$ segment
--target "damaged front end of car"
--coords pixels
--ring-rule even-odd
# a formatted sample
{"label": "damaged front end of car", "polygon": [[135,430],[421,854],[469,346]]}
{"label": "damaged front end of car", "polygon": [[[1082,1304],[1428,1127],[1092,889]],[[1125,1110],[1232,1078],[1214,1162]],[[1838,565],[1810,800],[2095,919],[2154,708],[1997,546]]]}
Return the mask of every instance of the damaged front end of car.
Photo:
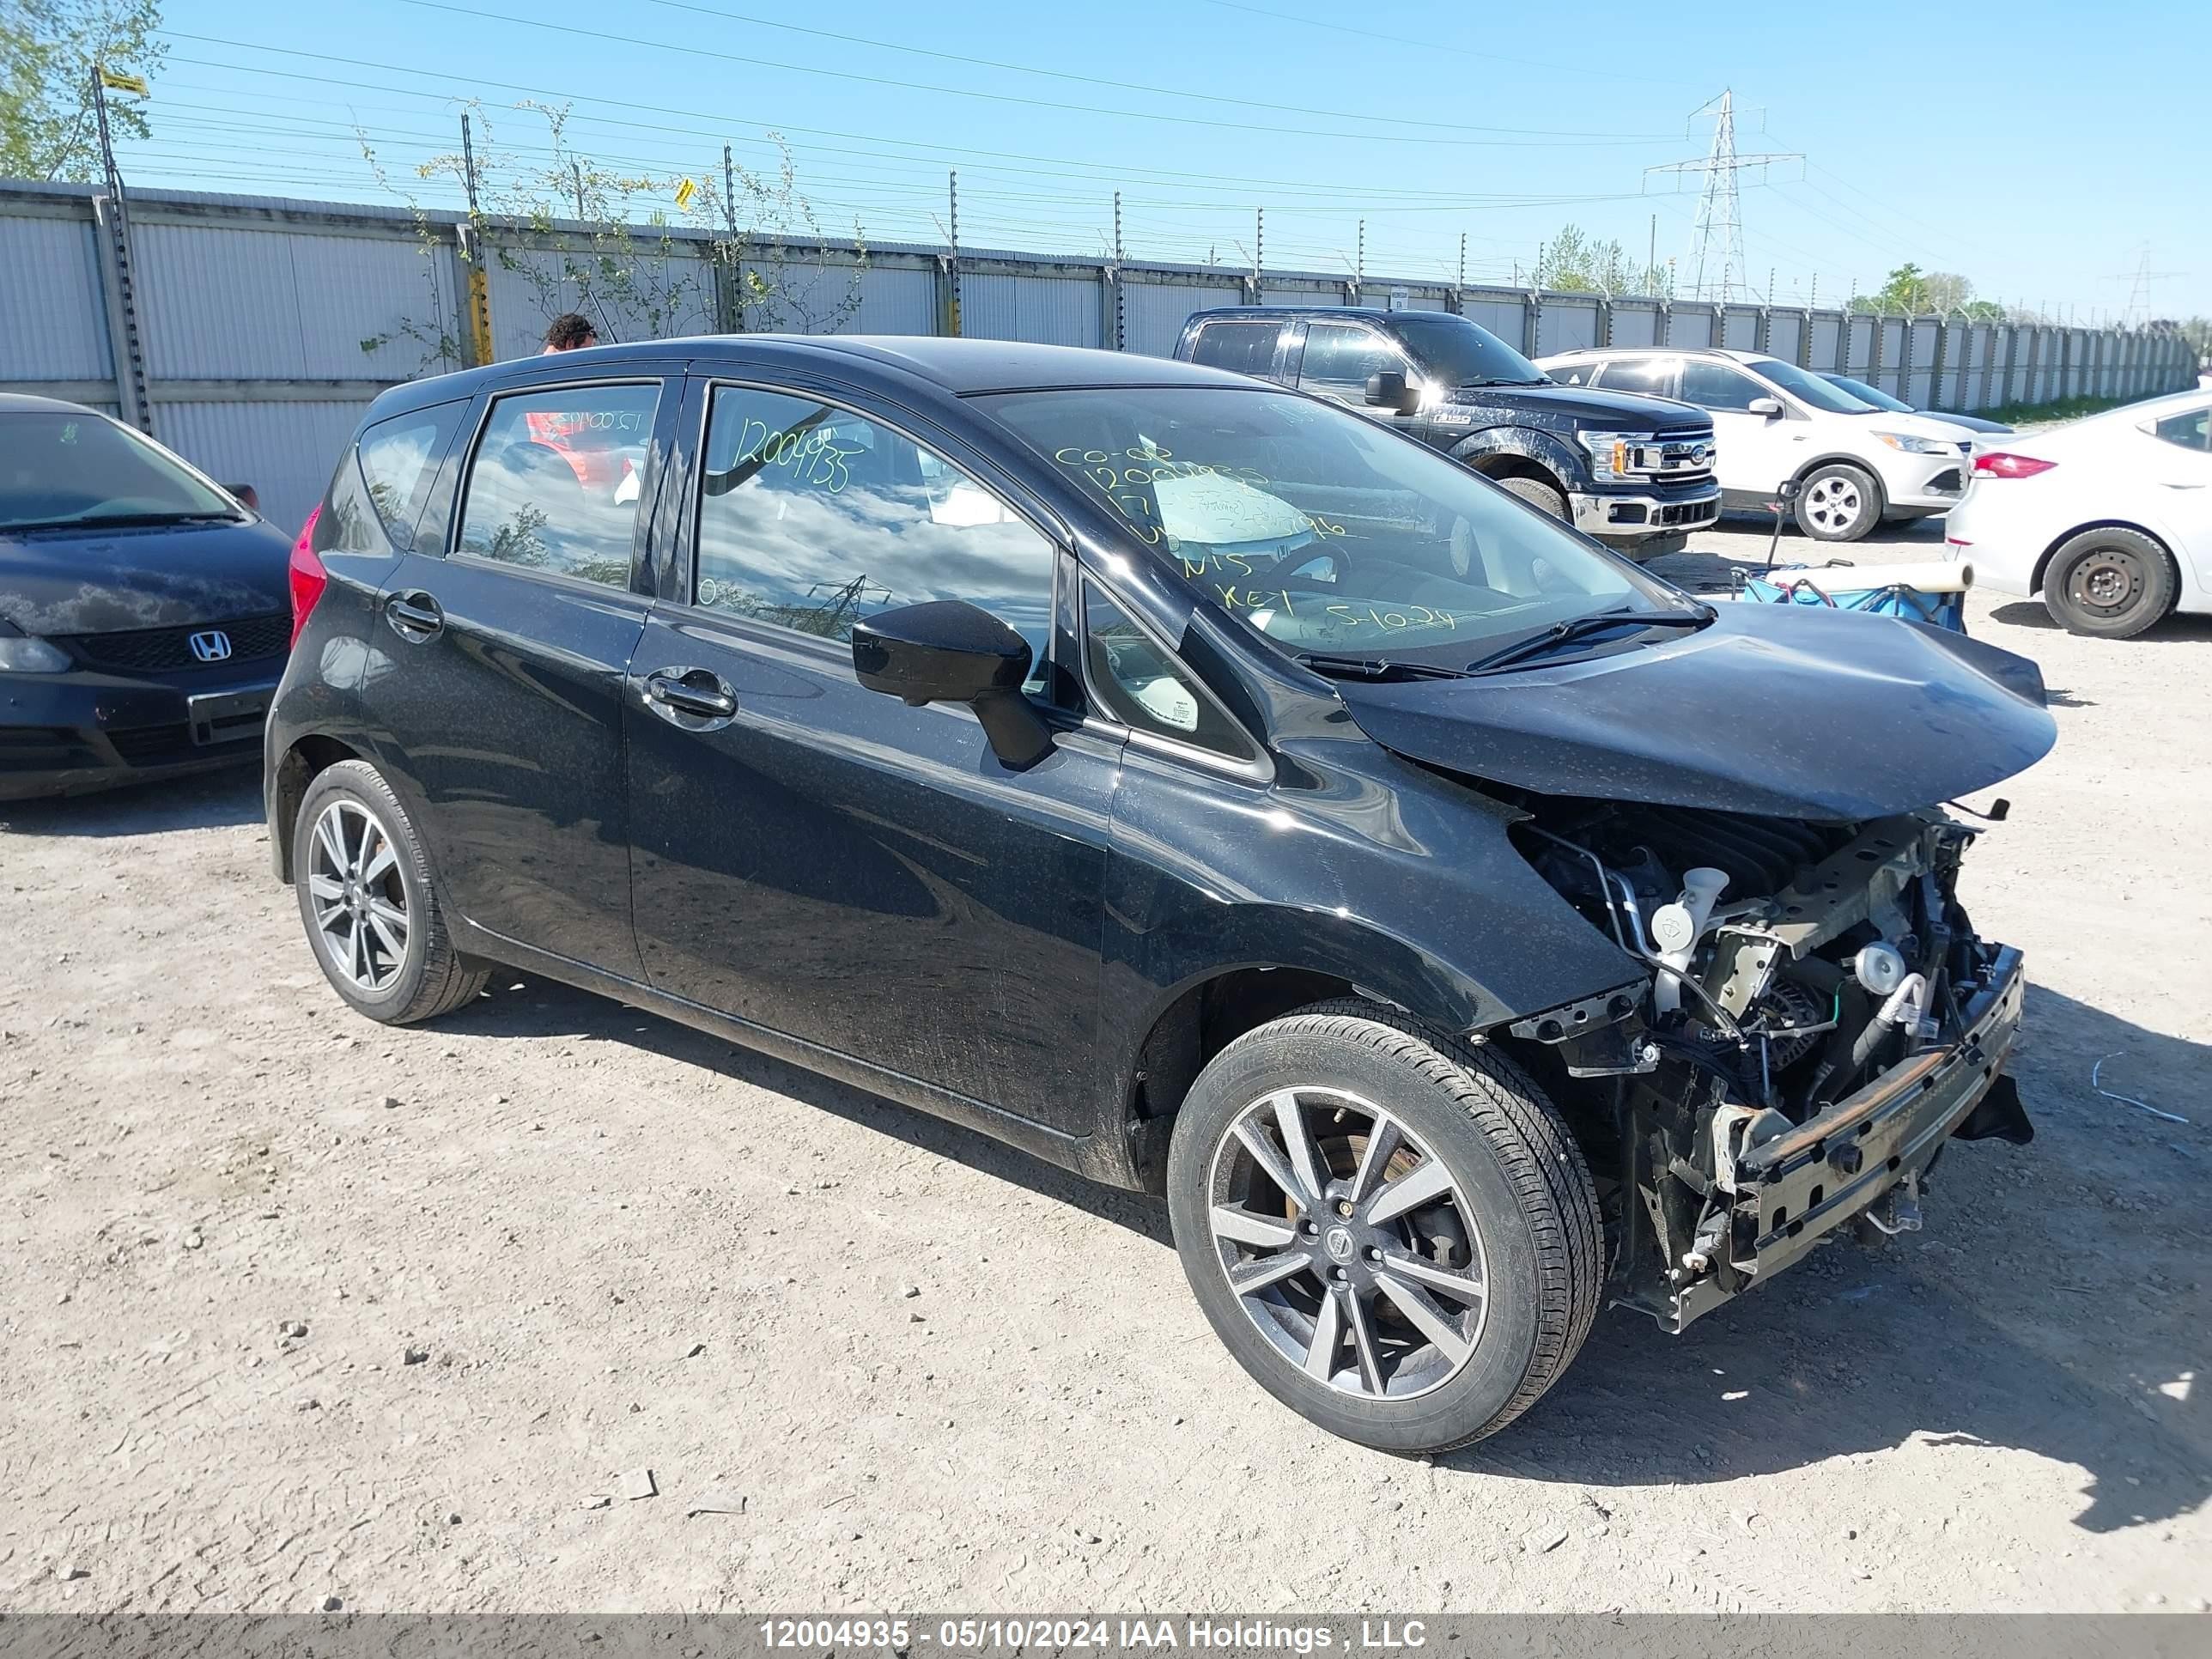
{"label": "damaged front end of car", "polygon": [[1524,796],[1515,839],[1549,884],[1649,971],[1643,981],[1512,1024],[1525,1048],[1551,1052],[1559,1081],[1613,1127],[1613,1297],[1676,1330],[1780,1270],[1846,1224],[1889,1234],[1919,1227],[1919,1194],[1947,1138],[2028,1139],[2033,1133],[2003,1065],[2018,1031],[2024,981],[2020,952],[1977,936],[1956,893],[1961,857],[1978,832],[1936,808],[1844,823],[1755,816],[1702,808]]}

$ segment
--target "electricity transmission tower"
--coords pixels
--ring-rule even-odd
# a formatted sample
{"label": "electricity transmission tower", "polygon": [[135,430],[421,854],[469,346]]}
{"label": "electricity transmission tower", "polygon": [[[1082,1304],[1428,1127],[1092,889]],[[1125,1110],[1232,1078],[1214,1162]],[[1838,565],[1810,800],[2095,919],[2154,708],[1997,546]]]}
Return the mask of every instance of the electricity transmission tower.
{"label": "electricity transmission tower", "polygon": [[1645,179],[1656,173],[1679,177],[1694,172],[1703,178],[1693,234],[1691,298],[1717,298],[1723,303],[1752,291],[1744,267],[1739,177],[1745,169],[1758,167],[1763,179],[1765,167],[1777,161],[1803,161],[1802,154],[1771,152],[1742,155],[1736,150],[1732,89],[1692,112],[1691,120],[1711,113],[1716,120],[1709,153],[1703,159],[1647,167]]}
{"label": "electricity transmission tower", "polygon": [[2137,327],[2150,320],[2150,289],[2153,283],[2179,277],[2189,273],[2179,271],[2153,271],[2150,268],[2151,251],[2148,242],[2141,245],[2136,269],[2131,273],[2118,273],[2106,276],[2108,281],[2132,281],[2130,297],[2122,319],[2124,326]]}

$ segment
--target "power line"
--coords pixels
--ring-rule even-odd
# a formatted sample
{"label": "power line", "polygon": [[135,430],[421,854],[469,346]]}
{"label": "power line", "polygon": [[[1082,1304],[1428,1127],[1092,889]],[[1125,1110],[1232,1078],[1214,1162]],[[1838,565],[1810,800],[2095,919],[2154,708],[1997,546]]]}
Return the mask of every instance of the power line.
{"label": "power line", "polygon": [[[908,151],[931,151],[945,156],[1049,162],[1070,167],[1096,168],[1102,181],[1131,178],[1154,179],[1195,179],[1214,183],[1301,189],[1316,182],[1158,168],[1128,162],[1097,163],[1066,157],[990,150],[778,122],[754,123],[772,133],[798,133],[898,146]],[[344,76],[319,76],[295,70],[262,68],[245,63],[174,56],[172,62],[287,81],[306,81],[452,102],[470,102],[475,94],[362,83],[357,72],[362,69],[431,78],[437,73],[412,66],[382,63],[164,28],[161,34],[252,53],[271,53],[348,66],[356,72]],[[717,125],[726,121],[726,115],[484,78],[480,86],[546,99],[632,111],[685,116]],[[573,118],[649,131],[690,134],[692,129],[586,114]],[[1334,187],[1380,195],[1422,194],[1394,187],[1361,184]],[[834,153],[828,146],[794,146]]]}
{"label": "power line", "polygon": [[1275,10],[1236,0],[1209,0],[1210,3],[1238,11],[1370,40],[1415,47],[1426,52],[1439,52],[1484,61],[1510,64],[1575,76],[1595,76],[1657,86],[1681,87],[1690,84],[1596,69],[1585,64],[1553,64],[1453,46],[1436,40],[1378,33],[1363,25],[1354,26]]}
{"label": "power line", "polygon": [[[691,46],[653,40],[633,35],[625,39],[629,46],[678,55],[693,63],[703,58],[740,64],[750,70],[771,69],[867,84],[1071,112],[1306,138],[1328,138],[1352,142],[1505,149],[1643,145],[1655,141],[1641,137],[1586,139],[1486,139],[1316,131],[1304,128],[1274,127],[1200,117],[1109,108],[933,84],[780,62]],[[445,0],[400,0],[404,3],[444,13],[589,40],[604,47],[607,38],[603,31],[449,3]],[[1291,106],[1265,106],[1288,113],[1303,113]]]}
{"label": "power line", "polygon": [[1090,76],[924,47],[780,21],[681,0],[643,0],[662,8],[850,45],[859,45],[969,66],[976,66],[1164,97],[1395,125],[1553,138],[1598,138],[1611,141],[1668,141],[1672,134],[1633,134],[1493,126],[1301,106]]}

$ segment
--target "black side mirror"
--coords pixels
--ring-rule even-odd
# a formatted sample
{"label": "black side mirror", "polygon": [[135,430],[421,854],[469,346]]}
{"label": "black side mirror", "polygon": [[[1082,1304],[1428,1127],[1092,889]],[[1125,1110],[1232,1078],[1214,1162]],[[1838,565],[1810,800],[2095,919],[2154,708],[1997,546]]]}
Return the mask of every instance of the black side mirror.
{"label": "black side mirror", "polygon": [[1389,408],[1397,414],[1412,414],[1419,409],[1419,395],[1418,390],[1409,386],[1406,375],[1401,371],[1384,370],[1370,376],[1365,384],[1364,401],[1368,405]]}
{"label": "black side mirror", "polygon": [[861,685],[917,706],[937,702],[965,703],[974,708],[999,759],[1012,769],[1026,768],[1042,757],[1051,748],[1049,730],[1021,690],[1033,656],[1028,643],[1004,622],[969,602],[947,600],[922,603],[888,611],[854,624],[850,647],[856,676]]}
{"label": "black side mirror", "polygon": [[223,485],[224,489],[247,509],[258,513],[259,509],[258,493],[252,484],[237,483]]}
{"label": "black side mirror", "polygon": [[1747,412],[1771,420],[1781,417],[1785,412],[1784,405],[1778,399],[1768,396],[1753,398],[1747,406]]}

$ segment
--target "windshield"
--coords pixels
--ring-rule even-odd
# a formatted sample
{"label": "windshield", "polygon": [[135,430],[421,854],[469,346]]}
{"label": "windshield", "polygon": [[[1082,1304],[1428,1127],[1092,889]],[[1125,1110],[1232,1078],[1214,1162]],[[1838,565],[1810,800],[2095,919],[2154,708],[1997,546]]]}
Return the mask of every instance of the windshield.
{"label": "windshield", "polygon": [[1779,359],[1764,358],[1753,360],[1747,366],[1775,386],[1814,408],[1832,413],[1861,414],[1871,412],[1873,407],[1832,382],[1796,365]]}
{"label": "windshield", "polygon": [[1856,379],[1839,376],[1822,376],[1846,393],[1877,409],[1892,412],[1913,412],[1911,405]]}
{"label": "windshield", "polygon": [[1263,388],[1182,386],[1097,388],[998,394],[977,399],[1069,479],[1108,507],[1139,541],[1171,560],[1228,617],[1296,652],[1462,668],[1496,642],[1602,611],[1692,609],[1680,595],[1428,447],[1331,404]]}
{"label": "windshield", "polygon": [[1405,313],[1394,317],[1394,326],[1425,373],[1444,387],[1484,384],[1534,384],[1545,381],[1543,371],[1513,348],[1469,319],[1449,313]]}
{"label": "windshield", "polygon": [[234,500],[201,479],[149,441],[95,412],[40,411],[0,412],[0,531],[106,523],[118,520],[157,521],[199,517],[243,518]]}

